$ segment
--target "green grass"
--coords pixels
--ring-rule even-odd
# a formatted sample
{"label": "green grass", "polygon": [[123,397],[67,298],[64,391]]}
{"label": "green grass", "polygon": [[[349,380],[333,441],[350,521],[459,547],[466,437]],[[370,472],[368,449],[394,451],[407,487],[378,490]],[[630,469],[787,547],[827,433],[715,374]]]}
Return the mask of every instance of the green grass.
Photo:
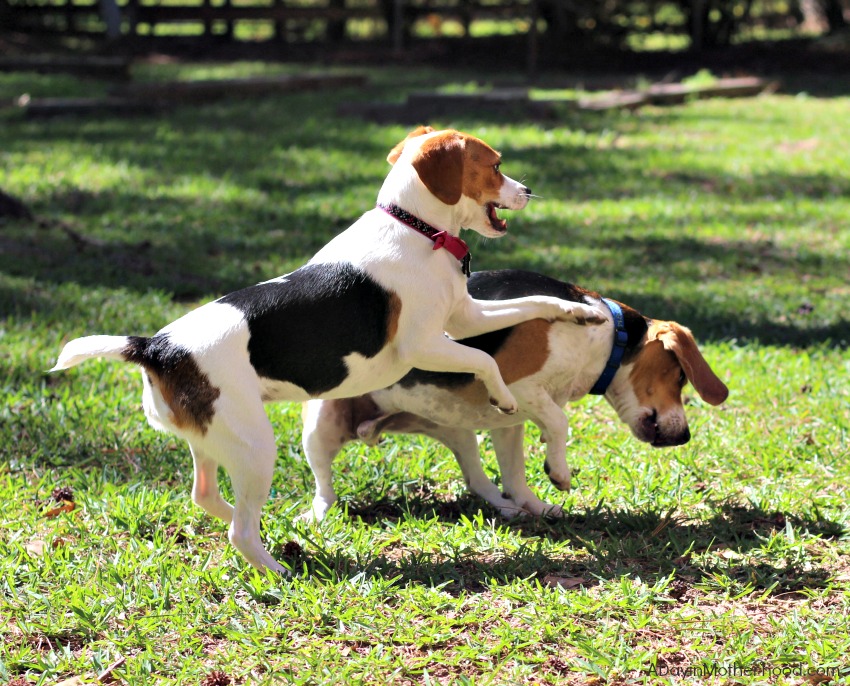
{"label": "green grass", "polygon": [[[10,111],[0,112],[0,188],[24,200],[45,223],[0,220],[0,300],[2,347],[0,425],[0,682],[53,684],[71,676],[132,684],[261,683],[700,683],[693,671],[735,669],[735,683],[802,683],[794,671],[838,670],[835,683],[850,683],[849,587],[850,327],[846,313],[850,267],[850,149],[846,144],[847,96],[821,99],[792,93],[628,113],[579,113],[565,104],[550,122],[512,120],[485,112],[432,122],[474,132],[504,152],[506,173],[524,179],[541,198],[512,218],[509,236],[498,241],[471,240],[475,268],[533,268],[601,291],[653,315],[687,324],[732,394],[723,408],[709,408],[688,391],[692,441],[679,449],[654,450],[637,443],[603,402],[589,398],[571,407],[570,461],[578,471],[571,494],[557,493],[544,477],[538,432],[528,429],[528,478],[542,498],[567,506],[564,521],[504,521],[466,492],[449,453],[424,438],[395,438],[374,449],[354,445],[337,462],[341,507],[317,528],[292,523],[311,499],[311,475],[300,455],[300,407],[284,404],[268,407],[281,446],[273,494],[265,510],[263,537],[275,556],[294,570],[290,579],[256,573],[227,543],[225,528],[190,503],[191,463],[185,444],[144,424],[136,369],[98,361],[60,375],[45,375],[65,339],[90,332],[149,334],[202,301],[294,268],[372,204],[386,169],[385,154],[409,128],[337,117],[338,104],[367,99],[394,101],[427,85],[464,90],[472,75],[374,71],[372,89],[229,101],[152,116],[27,121]],[[0,101],[28,92],[102,93],[106,84],[34,75],[0,75]],[[174,76],[270,73],[271,65],[235,65],[232,69],[174,66]],[[76,509],[58,514],[52,492],[72,488]],[[585,580],[578,588],[549,587],[546,577]],[[484,441],[485,468],[496,476],[495,455]],[[148,68],[140,78],[167,77],[170,68]]]}

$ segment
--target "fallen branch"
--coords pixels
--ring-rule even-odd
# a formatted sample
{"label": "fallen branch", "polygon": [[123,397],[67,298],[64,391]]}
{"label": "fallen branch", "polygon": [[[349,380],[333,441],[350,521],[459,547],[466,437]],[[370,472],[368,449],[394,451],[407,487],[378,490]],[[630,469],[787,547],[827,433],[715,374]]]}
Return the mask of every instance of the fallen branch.
{"label": "fallen branch", "polygon": [[232,79],[136,83],[112,89],[111,95],[137,102],[194,103],[236,96],[250,96],[363,86],[366,82],[366,77],[361,75],[320,75],[289,75]]}
{"label": "fallen branch", "polygon": [[579,101],[579,109],[600,111],[611,109],[635,109],[645,105],[670,105],[681,104],[692,98],[698,99],[720,97],[730,98],[737,97],[753,97],[771,88],[775,88],[777,84],[755,77],[736,78],[719,79],[712,83],[700,86],[678,83],[661,83],[655,84],[644,90],[635,90],[612,93],[596,98],[591,98]]}

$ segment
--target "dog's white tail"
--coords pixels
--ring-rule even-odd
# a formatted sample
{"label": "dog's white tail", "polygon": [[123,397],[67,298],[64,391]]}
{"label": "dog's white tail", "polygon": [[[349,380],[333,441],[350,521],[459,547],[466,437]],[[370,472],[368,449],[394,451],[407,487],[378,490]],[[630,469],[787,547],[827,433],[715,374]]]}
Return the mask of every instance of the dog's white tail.
{"label": "dog's white tail", "polygon": [[125,336],[94,335],[75,339],[65,345],[54,367],[48,371],[52,372],[70,368],[88,359],[98,357],[126,361],[125,353],[130,340]]}

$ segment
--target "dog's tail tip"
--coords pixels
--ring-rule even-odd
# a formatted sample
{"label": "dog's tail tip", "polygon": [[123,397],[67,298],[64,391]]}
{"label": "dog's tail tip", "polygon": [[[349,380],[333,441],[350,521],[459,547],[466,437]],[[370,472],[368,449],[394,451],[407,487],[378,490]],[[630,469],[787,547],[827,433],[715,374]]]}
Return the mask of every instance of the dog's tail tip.
{"label": "dog's tail tip", "polygon": [[75,339],[68,342],[62,350],[54,366],[47,373],[55,372],[70,368],[92,358],[101,357],[109,359],[126,360],[126,352],[129,341],[128,337],[122,336],[93,335]]}

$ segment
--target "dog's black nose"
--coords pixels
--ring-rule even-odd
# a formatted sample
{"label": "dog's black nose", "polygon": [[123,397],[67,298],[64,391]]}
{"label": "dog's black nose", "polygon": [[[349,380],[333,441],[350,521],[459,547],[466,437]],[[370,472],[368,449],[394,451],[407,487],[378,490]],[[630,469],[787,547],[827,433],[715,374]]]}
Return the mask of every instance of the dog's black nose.
{"label": "dog's black nose", "polygon": [[524,186],[523,189],[523,191],[525,195],[530,197],[532,194],[532,192],[530,188],[526,186]]}

